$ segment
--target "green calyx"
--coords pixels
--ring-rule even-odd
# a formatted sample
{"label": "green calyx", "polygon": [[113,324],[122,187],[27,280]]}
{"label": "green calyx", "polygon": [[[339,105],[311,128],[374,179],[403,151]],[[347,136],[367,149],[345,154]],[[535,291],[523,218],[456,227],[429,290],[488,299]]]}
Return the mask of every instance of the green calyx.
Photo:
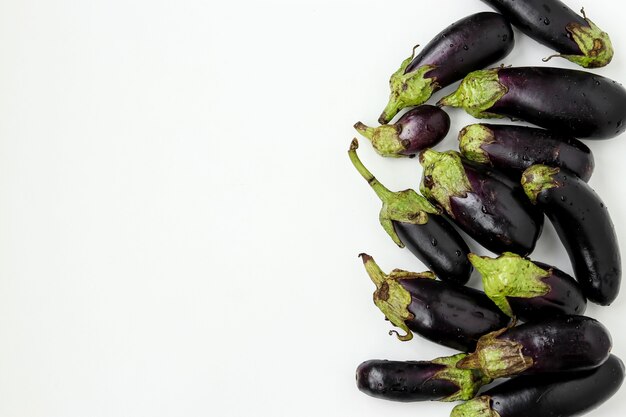
{"label": "green calyx", "polygon": [[500,417],[500,414],[493,410],[491,404],[491,398],[487,396],[481,396],[459,405],[452,410],[450,417]]}
{"label": "green calyx", "polygon": [[388,320],[395,326],[403,330],[406,335],[401,335],[395,331],[389,331],[390,336],[394,334],[402,341],[408,341],[413,338],[413,334],[406,324],[406,321],[414,318],[413,314],[409,312],[408,308],[412,301],[411,294],[398,282],[399,280],[420,279],[435,279],[435,275],[429,272],[421,273],[416,273],[404,271],[396,269],[388,275],[384,273],[376,263],[372,257],[366,254],[360,254],[367,272],[377,289],[374,293],[374,303],[383,313]]}
{"label": "green calyx", "polygon": [[503,117],[486,111],[490,108],[508,92],[508,88],[504,85],[500,83],[498,75],[499,69],[495,69],[481,70],[473,72],[467,75],[456,91],[448,96],[443,98],[438,104],[442,106],[446,106],[463,108],[469,114],[477,118],[499,118]]}
{"label": "green calyx", "polygon": [[487,154],[482,147],[495,142],[493,131],[486,126],[481,124],[473,124],[462,129],[459,135],[459,147],[462,155],[466,158],[477,163],[491,165],[491,162]]}
{"label": "green calyx", "polygon": [[463,369],[477,369],[483,372],[487,376],[493,379],[508,377],[519,374],[532,367],[534,362],[532,358],[523,355],[523,346],[516,342],[498,338],[509,329],[508,328],[485,335],[480,338],[477,344],[476,351],[460,361],[457,366]]}
{"label": "green calyx", "polygon": [[560,184],[555,180],[554,176],[560,172],[560,168],[555,168],[542,165],[534,165],[529,168],[523,173],[521,182],[526,194],[533,204],[536,204],[538,196],[542,191],[553,188],[558,187]]}
{"label": "green calyx", "polygon": [[496,259],[470,254],[469,259],[472,265],[481,273],[485,292],[503,312],[510,317],[515,317],[507,297],[524,298],[533,298],[543,296],[549,293],[552,287],[542,281],[551,275],[551,271],[547,271],[539,267],[529,260],[512,253],[505,253]]}
{"label": "green calyx", "polygon": [[467,177],[459,154],[453,151],[443,152],[439,152],[429,149],[424,151],[420,155],[420,162],[423,167],[423,176],[420,189],[423,195],[431,201],[435,201],[444,208],[449,215],[453,216],[450,204],[450,197],[465,197],[467,193],[472,191],[471,186]]}
{"label": "green calyx", "polygon": [[435,79],[425,77],[425,74],[436,68],[435,66],[427,65],[419,67],[413,71],[405,73],[406,70],[415,57],[415,46],[412,56],[403,61],[402,66],[390,77],[390,87],[391,91],[389,101],[385,109],[378,120],[381,125],[389,123],[401,109],[408,107],[421,105],[427,101],[438,87]]}
{"label": "green calyx", "polygon": [[440,214],[440,211],[431,204],[423,197],[413,190],[406,190],[398,192],[393,192],[389,190],[379,182],[367,168],[361,162],[356,152],[358,148],[358,142],[355,138],[350,145],[349,156],[356,169],[371,186],[383,203],[379,217],[381,225],[398,246],[403,248],[405,246],[397,234],[393,223],[394,221],[404,223],[420,225],[426,224],[429,220],[429,214]]}
{"label": "green calyx", "polygon": [[608,34],[602,30],[589,19],[587,17],[583,9],[581,12],[588,25],[583,25],[576,23],[570,23],[565,27],[581,51],[583,55],[563,55],[557,54],[544,59],[544,63],[555,57],[560,57],[568,60],[585,68],[598,68],[606,66],[612,61],[614,54],[612,43]]}
{"label": "green calyx", "polygon": [[433,379],[445,380],[451,382],[460,388],[458,392],[442,400],[447,402],[462,401],[466,401],[474,398],[482,386],[487,385],[493,381],[478,370],[465,370],[457,368],[457,364],[462,360],[467,357],[467,354],[459,354],[454,356],[443,358],[439,358],[432,361],[433,363],[447,366],[446,368],[436,374]]}
{"label": "green calyx", "polygon": [[365,137],[371,141],[374,148],[380,155],[387,157],[400,157],[407,156],[402,154],[406,149],[408,145],[405,141],[401,140],[399,136],[402,130],[401,126],[397,125],[382,125],[376,128],[369,127],[362,123],[360,121],[354,125],[355,129]]}

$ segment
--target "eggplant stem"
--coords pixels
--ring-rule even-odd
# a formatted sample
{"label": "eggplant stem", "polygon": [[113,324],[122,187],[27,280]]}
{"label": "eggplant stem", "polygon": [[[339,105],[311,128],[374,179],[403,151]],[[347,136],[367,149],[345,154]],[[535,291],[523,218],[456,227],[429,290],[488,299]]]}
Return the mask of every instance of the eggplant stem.
{"label": "eggplant stem", "polygon": [[384,202],[388,201],[393,195],[393,193],[378,181],[374,175],[364,166],[356,152],[359,146],[358,141],[355,137],[351,143],[349,154],[350,159],[354,166],[361,175],[369,184],[376,193],[380,199]]}
{"label": "eggplant stem", "polygon": [[397,331],[395,330],[390,330],[389,333],[390,336],[394,336],[394,335],[401,341],[409,341],[413,338],[413,334],[411,332],[407,332],[407,334],[403,336]]}

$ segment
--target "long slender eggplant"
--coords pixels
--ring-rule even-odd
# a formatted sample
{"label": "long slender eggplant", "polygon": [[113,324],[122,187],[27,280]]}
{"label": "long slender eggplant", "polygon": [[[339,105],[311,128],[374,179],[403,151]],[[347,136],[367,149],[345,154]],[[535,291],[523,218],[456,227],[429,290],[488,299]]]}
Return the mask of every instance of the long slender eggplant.
{"label": "long slender eggplant", "polygon": [[605,363],[596,369],[588,371],[536,376],[523,376],[515,378],[485,392],[481,396],[454,408],[450,417],[524,417],[528,416],[537,417],[571,417],[580,416],[594,410],[612,397],[623,384],[625,371],[623,362],[617,356],[611,355]]}
{"label": "long slender eggplant", "polygon": [[511,253],[505,253],[496,259],[470,254],[469,259],[477,270],[481,273],[485,292],[501,310],[511,317],[515,317],[525,321],[539,321],[547,317],[562,315],[582,315],[586,309],[587,302],[579,285],[572,277],[554,267],[541,263],[532,261]]}
{"label": "long slender eggplant", "polygon": [[585,181],[589,181],[595,166],[593,154],[587,146],[575,138],[552,131],[521,126],[510,125],[475,124],[466,127],[461,131],[459,137],[461,154],[466,158],[472,161],[491,166],[509,175],[519,181],[524,170],[533,165],[541,164],[568,169]]}
{"label": "long slender eggplant", "polygon": [[399,69],[391,76],[390,83],[391,92],[389,102],[379,119],[380,124],[389,123],[401,109],[425,103],[433,93],[461,79],[470,72],[489,66],[504,58],[512,51],[514,44],[514,34],[510,25],[501,14],[484,12],[469,16],[458,21],[441,32],[416,56],[413,49],[413,55],[404,61]]}
{"label": "long slender eggplant", "polygon": [[606,66],[611,62],[614,53],[610,37],[587,18],[583,8],[581,17],[559,0],[483,0],[501,13],[525,34],[539,42],[561,53],[545,59],[546,61],[554,57],[561,57],[586,68],[596,68]]}
{"label": "long slender eggplant", "polygon": [[460,235],[448,221],[440,215],[440,211],[413,190],[408,190],[397,192],[392,192],[382,185],[362,163],[357,155],[358,143],[355,138],[351,145],[349,153],[350,159],[357,170],[367,181],[382,201],[383,205],[379,218],[384,229],[399,247],[406,247],[433,272],[442,280],[453,283],[463,285],[469,280],[473,269],[467,257],[470,251],[468,246]]}
{"label": "long slender eggplant", "polygon": [[450,119],[447,113],[438,107],[429,105],[422,105],[406,113],[394,124],[380,126],[376,128],[369,127],[360,122],[355,124],[354,128],[371,141],[373,146],[380,155],[390,157],[400,157],[405,156],[412,157],[423,150],[435,146],[445,138],[450,128]]}
{"label": "long slender eggplant", "polygon": [[413,361],[403,362],[380,360],[372,360],[362,363],[357,369],[356,373],[357,387],[364,393],[373,397],[386,400],[402,402],[441,401],[450,402],[454,401],[467,400],[474,398],[481,387],[490,383],[492,379],[485,377],[480,371],[457,369],[456,364],[467,356],[466,354],[459,354],[451,357],[441,358],[430,361]]}
{"label": "long slender eggplant", "polygon": [[403,341],[411,340],[414,332],[427,339],[442,345],[465,352],[473,350],[481,336],[507,325],[510,321],[484,293],[468,287],[455,286],[436,280],[432,273],[416,273],[399,270],[395,270],[387,276],[369,255],[363,254],[361,256],[368,274],[377,288],[374,294],[374,302],[393,325],[403,330],[406,334],[402,335],[395,331],[389,331]]}
{"label": "long slender eggplant", "polygon": [[467,76],[456,91],[439,102],[440,105],[464,108],[468,113],[478,118],[492,118],[507,117],[524,120],[541,127],[579,138],[606,139],[620,135],[626,128],[626,89],[616,82],[604,77],[588,72],[558,68],[540,67],[510,67],[475,71]]}
{"label": "long slender eggplant", "polygon": [[528,202],[520,186],[507,179],[502,175],[487,168],[463,159],[458,153],[452,151],[441,153],[431,150],[426,150],[420,154],[420,161],[424,169],[421,191],[426,198],[442,207],[451,219],[462,229],[486,248],[495,253],[513,252],[525,255],[531,253],[541,232],[543,224],[543,215]]}
{"label": "long slender eggplant", "polygon": [[609,305],[618,297],[621,280],[621,257],[618,240],[608,209],[598,195],[582,180],[566,171],[541,165],[537,165],[530,168],[523,174],[522,183],[530,200],[544,211],[553,224],[569,256],[575,271],[575,276],[580,284],[586,297],[592,302],[602,305]]}
{"label": "long slender eggplant", "polygon": [[607,329],[596,320],[581,316],[559,316],[494,332],[483,337],[478,342],[476,351],[456,365],[462,369],[478,369],[491,378],[509,377],[520,374],[529,375],[533,374],[581,371],[596,368],[601,365],[608,359],[612,346],[612,339]]}

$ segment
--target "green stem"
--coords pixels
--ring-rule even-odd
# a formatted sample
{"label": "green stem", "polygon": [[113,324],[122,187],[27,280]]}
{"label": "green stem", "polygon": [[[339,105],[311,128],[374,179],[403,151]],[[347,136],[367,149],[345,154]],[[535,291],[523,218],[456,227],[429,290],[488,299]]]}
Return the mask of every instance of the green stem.
{"label": "green stem", "polygon": [[364,124],[360,122],[357,122],[354,126],[355,129],[362,135],[368,139],[372,140],[374,136],[376,129],[375,129]]}
{"label": "green stem", "polygon": [[374,260],[372,256],[364,253],[358,255],[362,260],[366,270],[372,281],[376,286],[377,290],[381,288],[387,279],[389,277],[382,270]]}
{"label": "green stem", "polygon": [[350,147],[349,154],[350,159],[352,163],[357,170],[373,189],[381,200],[386,203],[393,195],[393,193],[378,181],[374,175],[364,166],[357,154],[356,151],[359,145],[357,139],[353,139]]}

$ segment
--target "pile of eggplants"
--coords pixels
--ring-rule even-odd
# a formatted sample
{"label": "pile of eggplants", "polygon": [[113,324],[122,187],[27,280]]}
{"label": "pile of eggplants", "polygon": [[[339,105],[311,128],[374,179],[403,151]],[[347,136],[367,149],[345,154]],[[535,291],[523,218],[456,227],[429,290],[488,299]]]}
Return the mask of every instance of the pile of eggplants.
{"label": "pile of eggplants", "polygon": [[[559,56],[586,69],[607,66],[613,59],[614,49],[609,35],[587,17],[583,9],[579,15],[560,0],[482,0],[498,12],[477,13],[460,20],[443,30],[416,55],[417,46],[391,77],[389,100],[375,127],[359,122],[353,126],[381,157],[416,157],[423,169],[419,190],[391,191],[379,182],[357,155],[358,140],[351,141],[348,158],[382,203],[378,221],[397,247],[406,248],[429,269],[421,273],[395,269],[386,274],[369,254],[360,255],[367,274],[376,287],[372,300],[392,327],[389,334],[406,343],[416,336],[462,353],[430,360],[412,357],[405,361],[365,360],[356,370],[357,389],[371,397],[395,402],[466,401],[452,409],[452,417],[578,416],[599,407],[619,390],[626,376],[623,362],[611,352],[613,344],[609,330],[600,321],[584,316],[588,302],[607,307],[618,299],[622,272],[618,237],[606,204],[590,185],[596,164],[591,149],[579,139],[611,139],[626,131],[626,89],[615,81],[587,71],[545,67],[507,67],[501,61],[514,49],[513,27],[557,52],[543,61]],[[569,257],[573,274],[536,259],[535,247],[542,234],[544,217],[548,217]],[[476,118],[506,118],[535,125],[477,123],[464,127],[458,135],[459,150],[433,150],[449,133],[451,121],[444,107],[460,107]],[[433,106],[426,102],[439,90],[461,80],[456,90]],[[483,291],[466,286],[474,269],[481,278]],[[509,380],[481,393],[482,388],[501,377]],[[479,244],[496,256],[474,254]]]}

